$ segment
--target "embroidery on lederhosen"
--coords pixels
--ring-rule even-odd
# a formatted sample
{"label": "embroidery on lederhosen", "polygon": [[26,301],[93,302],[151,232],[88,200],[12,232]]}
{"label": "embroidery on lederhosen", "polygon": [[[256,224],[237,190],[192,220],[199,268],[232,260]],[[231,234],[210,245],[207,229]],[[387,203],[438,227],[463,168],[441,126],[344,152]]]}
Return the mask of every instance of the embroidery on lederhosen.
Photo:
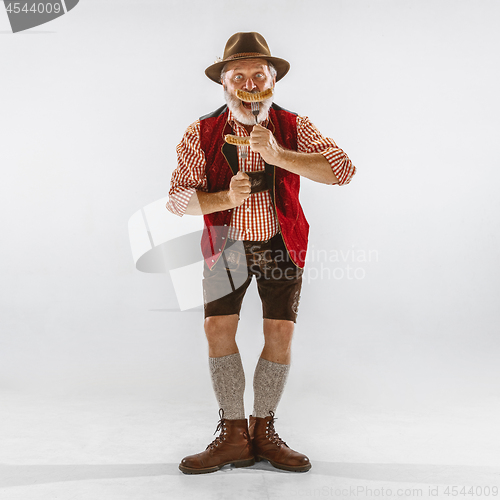
{"label": "embroidery on lederhosen", "polygon": [[231,249],[226,249],[224,252],[224,259],[225,267],[228,269],[234,270],[238,268],[241,256],[242,255],[238,252]]}
{"label": "embroidery on lederhosen", "polygon": [[294,295],[293,301],[291,307],[291,308],[294,313],[294,314],[298,314],[298,310],[300,299],[300,295],[298,290],[297,290]]}
{"label": "embroidery on lederhosen", "polygon": [[266,271],[270,271],[274,269],[278,266],[273,258],[272,254],[272,250],[269,249],[261,250],[261,245],[253,245],[250,249],[252,260],[253,265],[258,266],[261,272],[265,273]]}
{"label": "embroidery on lederhosen", "polygon": [[251,194],[258,193],[269,189],[268,182],[265,170],[250,172],[245,172],[249,177],[251,184]]}

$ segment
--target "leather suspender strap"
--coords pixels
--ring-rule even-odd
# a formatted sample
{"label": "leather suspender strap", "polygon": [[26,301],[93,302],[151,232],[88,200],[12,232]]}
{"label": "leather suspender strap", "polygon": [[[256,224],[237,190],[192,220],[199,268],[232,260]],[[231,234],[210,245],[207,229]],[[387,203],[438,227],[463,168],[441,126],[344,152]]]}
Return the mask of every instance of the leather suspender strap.
{"label": "leather suspender strap", "polygon": [[275,174],[275,166],[265,163],[265,171],[267,182],[268,189],[270,190],[270,193],[273,206],[275,206],[274,180]]}

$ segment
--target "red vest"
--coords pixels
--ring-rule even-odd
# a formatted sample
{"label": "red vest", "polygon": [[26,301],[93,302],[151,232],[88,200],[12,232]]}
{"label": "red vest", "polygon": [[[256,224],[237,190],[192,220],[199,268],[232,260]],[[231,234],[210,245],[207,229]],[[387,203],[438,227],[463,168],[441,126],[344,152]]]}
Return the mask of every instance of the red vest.
{"label": "red vest", "polygon": [[[267,179],[276,213],[280,231],[289,254],[294,263],[300,268],[304,267],[307,248],[309,227],[298,198],[300,185],[300,176],[283,169],[266,164]],[[238,162],[236,146],[225,143],[224,135],[233,132],[227,121],[228,115],[227,105],[200,119],[200,128],[201,147],[205,154],[208,192],[216,192],[229,189],[230,180],[238,169]],[[233,209],[204,215],[205,226],[203,231],[201,245],[203,255],[209,268],[213,267],[224,249]],[[297,151],[297,138],[296,115],[274,104],[269,111],[269,127],[280,145],[289,150]]]}

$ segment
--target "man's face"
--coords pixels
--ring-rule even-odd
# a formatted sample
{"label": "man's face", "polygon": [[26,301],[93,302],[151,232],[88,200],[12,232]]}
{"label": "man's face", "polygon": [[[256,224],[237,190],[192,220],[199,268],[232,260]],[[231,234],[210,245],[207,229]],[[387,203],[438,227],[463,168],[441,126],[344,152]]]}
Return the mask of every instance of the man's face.
{"label": "man's face", "polygon": [[[255,124],[255,118],[251,111],[251,104],[242,101],[236,97],[236,90],[243,90],[249,92],[261,92],[275,86],[275,79],[271,75],[266,59],[248,59],[239,61],[233,61],[226,66],[226,72],[224,80],[222,82],[224,88],[226,100],[230,109],[240,123],[251,125]],[[260,104],[261,110],[258,118],[260,122],[267,116],[267,112],[272,102],[271,98]]]}

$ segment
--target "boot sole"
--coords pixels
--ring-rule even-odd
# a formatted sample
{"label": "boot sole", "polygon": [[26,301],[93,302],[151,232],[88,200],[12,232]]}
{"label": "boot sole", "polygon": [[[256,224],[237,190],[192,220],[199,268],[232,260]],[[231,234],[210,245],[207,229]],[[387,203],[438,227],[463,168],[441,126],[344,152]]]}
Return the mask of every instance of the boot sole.
{"label": "boot sole", "polygon": [[277,463],[271,460],[264,457],[258,456],[256,456],[254,461],[258,462],[262,460],[266,460],[274,467],[278,469],[284,470],[292,472],[306,472],[310,470],[312,466],[310,463],[306,465],[302,466],[289,466]]}
{"label": "boot sole", "polygon": [[232,461],[229,461],[212,467],[201,469],[197,469],[186,467],[179,464],[179,470],[185,474],[202,474],[215,472],[219,470],[224,466],[230,464],[234,465],[237,468],[247,467],[255,464],[255,460],[253,457],[252,459]]}

